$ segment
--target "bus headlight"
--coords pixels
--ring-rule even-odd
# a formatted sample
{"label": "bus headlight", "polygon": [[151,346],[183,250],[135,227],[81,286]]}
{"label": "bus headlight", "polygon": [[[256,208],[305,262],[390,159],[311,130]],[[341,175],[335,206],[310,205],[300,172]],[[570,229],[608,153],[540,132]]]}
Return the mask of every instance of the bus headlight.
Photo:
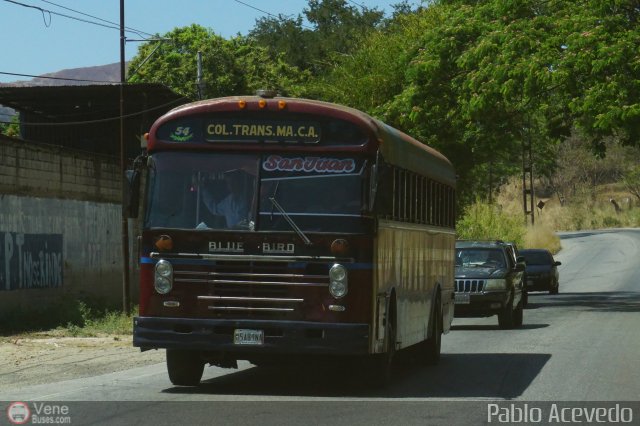
{"label": "bus headlight", "polygon": [[484,290],[506,290],[507,287],[505,279],[487,279],[485,285]]}
{"label": "bus headlight", "polygon": [[173,269],[171,263],[161,258],[157,263],[155,267],[155,273],[154,286],[156,290],[159,294],[166,294],[171,291],[173,282]]}
{"label": "bus headlight", "polygon": [[329,272],[330,283],[329,286],[329,291],[332,296],[336,298],[342,298],[347,294],[348,290],[348,276],[346,268],[342,265],[338,264],[334,264],[331,268]]}

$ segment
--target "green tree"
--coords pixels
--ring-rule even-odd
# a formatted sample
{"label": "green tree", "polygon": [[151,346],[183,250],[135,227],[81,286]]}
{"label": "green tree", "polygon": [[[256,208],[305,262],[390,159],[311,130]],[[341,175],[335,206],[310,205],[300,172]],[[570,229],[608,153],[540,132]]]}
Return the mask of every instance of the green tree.
{"label": "green tree", "polygon": [[0,134],[15,138],[20,137],[19,115],[17,113],[11,117],[11,121],[8,123],[0,123]]}
{"label": "green tree", "polygon": [[170,40],[158,46],[156,41],[149,42],[140,46],[138,53],[128,66],[132,75],[129,82],[155,82],[164,84],[181,94],[193,99],[197,97],[196,77],[197,73],[197,53],[202,51],[203,65],[204,97],[214,97],[252,93],[261,88],[266,89],[286,90],[295,93],[307,75],[288,65],[279,57],[271,58],[265,48],[256,45],[243,37],[236,37],[228,40],[215,34],[212,30],[194,24],[188,27],[177,28],[162,37]]}
{"label": "green tree", "polygon": [[304,24],[304,18],[300,15],[294,18],[282,16],[260,18],[248,36],[259,44],[267,48],[272,57],[282,54],[285,61],[289,64],[303,70],[309,70],[315,75],[320,75],[332,66],[337,56],[349,54],[358,46],[358,42],[365,36],[374,31],[383,23],[384,13],[374,8],[360,7],[348,4],[346,0],[309,0],[308,6],[303,12],[310,25]]}
{"label": "green tree", "polygon": [[602,141],[608,136],[614,136],[624,143],[637,144],[640,138],[640,55],[637,50],[640,43],[640,9],[636,0],[619,0],[614,2],[602,0],[585,0],[574,3],[570,2],[556,14],[561,54],[554,75],[553,82],[565,90],[569,108],[574,118],[574,123],[591,141],[595,148],[604,148]]}
{"label": "green tree", "polygon": [[607,136],[637,144],[639,99],[638,13],[636,2],[626,1],[587,0],[576,2],[551,2],[540,0],[504,1],[440,1],[385,29],[384,33],[375,34],[362,43],[362,50],[342,59],[325,81],[330,84],[316,86],[320,94],[356,107],[361,107],[446,154],[454,163],[460,176],[461,200],[465,203],[473,201],[474,194],[485,191],[490,180],[496,185],[520,169],[522,141],[531,142],[535,153],[535,162],[543,175],[550,176],[553,172],[556,146],[576,130],[603,153]]}
{"label": "green tree", "polygon": [[281,56],[287,63],[300,69],[310,69],[310,56],[308,50],[308,46],[312,43],[311,36],[311,32],[303,27],[303,18],[299,15],[295,18],[286,17],[280,14],[277,18],[271,17],[264,17],[257,20],[255,26],[249,33],[249,38],[253,40],[256,44],[264,47],[273,59]]}

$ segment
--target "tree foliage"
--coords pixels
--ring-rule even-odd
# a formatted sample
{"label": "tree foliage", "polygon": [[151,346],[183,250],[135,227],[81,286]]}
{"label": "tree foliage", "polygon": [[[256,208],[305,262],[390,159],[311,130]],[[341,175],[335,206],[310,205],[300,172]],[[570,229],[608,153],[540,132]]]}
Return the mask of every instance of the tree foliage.
{"label": "tree foliage", "polygon": [[452,160],[459,173],[463,203],[472,202],[474,195],[487,186],[490,174],[496,183],[521,169],[522,141],[532,143],[538,174],[549,175],[553,172],[555,147],[575,130],[591,142],[593,149],[603,154],[607,136],[628,143],[638,143],[640,105],[638,101],[640,57],[637,52],[639,32],[637,2],[625,1],[586,0],[574,2],[551,2],[542,0],[441,1],[408,17],[401,18],[383,32],[371,36],[353,56],[345,58],[324,81],[325,87],[320,89],[330,99],[364,109],[445,153]]}
{"label": "tree foliage", "polygon": [[193,99],[197,99],[197,53],[202,51],[203,65],[204,97],[213,97],[252,93],[259,89],[268,89],[285,90],[295,94],[298,86],[307,78],[306,74],[287,64],[279,57],[271,58],[264,47],[256,45],[241,37],[232,38],[228,40],[215,34],[212,30],[194,24],[189,27],[177,28],[162,37],[168,40],[157,46],[157,41],[148,42],[140,47],[138,53],[129,66],[130,73],[134,73],[128,81],[135,82],[154,82],[161,83],[184,95]]}
{"label": "tree foliage", "polygon": [[309,0],[308,7],[303,11],[309,25],[304,24],[304,19],[300,14],[296,18],[281,16],[260,18],[248,36],[259,44],[267,48],[272,57],[280,55],[291,65],[303,70],[310,70],[315,76],[324,73],[333,63],[333,58],[348,54],[356,48],[359,40],[375,30],[383,23],[384,13],[374,8],[360,7],[348,4],[346,0]]}
{"label": "tree foliage", "polygon": [[0,134],[2,134],[11,137],[20,137],[20,133],[19,114],[16,114],[11,117],[11,121],[7,123],[0,122]]}
{"label": "tree foliage", "polygon": [[256,88],[275,88],[285,93],[333,101],[364,110],[443,152],[453,163],[459,175],[460,199],[463,205],[473,202],[477,194],[487,193],[521,169],[523,142],[532,144],[536,176],[552,176],[558,165],[556,158],[561,143],[573,136],[587,142],[597,157],[605,157],[610,141],[639,146],[640,132],[640,10],[636,0],[589,0],[565,1],[531,0],[435,0],[416,10],[401,2],[391,18],[385,18],[382,12],[342,0],[309,0],[304,16],[288,17],[283,16],[260,18],[247,37],[238,36],[227,40],[200,26],[178,28],[164,36],[173,40],[165,43],[145,62],[158,43],[150,42],[141,47],[129,70],[137,70],[131,81],[159,81],[186,95],[195,98],[196,52],[204,52],[205,97],[252,93]]}

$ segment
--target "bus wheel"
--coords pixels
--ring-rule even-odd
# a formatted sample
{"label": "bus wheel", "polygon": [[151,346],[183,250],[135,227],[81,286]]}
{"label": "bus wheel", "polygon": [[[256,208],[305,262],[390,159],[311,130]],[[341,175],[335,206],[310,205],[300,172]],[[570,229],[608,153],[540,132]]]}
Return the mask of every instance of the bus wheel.
{"label": "bus wheel", "polygon": [[198,352],[172,349],[166,349],[166,360],[168,372],[171,383],[177,386],[198,386],[202,377],[204,366],[204,362],[200,357]]}
{"label": "bus wheel", "polygon": [[385,327],[385,352],[380,354],[370,355],[369,365],[367,377],[370,384],[376,387],[383,387],[388,385],[391,381],[393,374],[393,363],[395,356],[396,349],[397,323],[396,325],[395,311],[390,310],[389,315],[386,320]]}
{"label": "bus wheel", "polygon": [[432,312],[431,325],[431,336],[421,344],[423,349],[421,358],[426,365],[436,365],[440,361],[442,330],[442,310],[439,296],[435,303],[435,308]]}

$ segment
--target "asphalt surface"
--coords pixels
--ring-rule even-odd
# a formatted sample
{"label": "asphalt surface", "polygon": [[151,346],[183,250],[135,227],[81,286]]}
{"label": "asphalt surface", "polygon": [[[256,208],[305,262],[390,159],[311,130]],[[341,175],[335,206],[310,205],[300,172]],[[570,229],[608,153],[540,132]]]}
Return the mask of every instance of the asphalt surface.
{"label": "asphalt surface", "polygon": [[499,423],[499,413],[511,416],[501,418],[517,424],[517,413],[542,414],[540,424],[550,424],[561,407],[603,407],[632,415],[632,424],[640,424],[640,286],[640,229],[566,233],[561,235],[563,248],[555,258],[560,261],[560,294],[531,293],[521,329],[499,330],[497,318],[455,318],[451,332],[443,337],[442,358],[439,366],[423,367],[406,355],[399,358],[395,380],[386,388],[371,388],[348,368],[309,366],[305,369],[262,369],[243,362],[238,370],[228,370],[206,367],[201,387],[193,388],[172,387],[163,363],[94,377],[15,389],[0,389],[0,401],[52,401],[72,407],[72,424],[172,424],[176,422],[202,424],[395,424],[478,424]]}

